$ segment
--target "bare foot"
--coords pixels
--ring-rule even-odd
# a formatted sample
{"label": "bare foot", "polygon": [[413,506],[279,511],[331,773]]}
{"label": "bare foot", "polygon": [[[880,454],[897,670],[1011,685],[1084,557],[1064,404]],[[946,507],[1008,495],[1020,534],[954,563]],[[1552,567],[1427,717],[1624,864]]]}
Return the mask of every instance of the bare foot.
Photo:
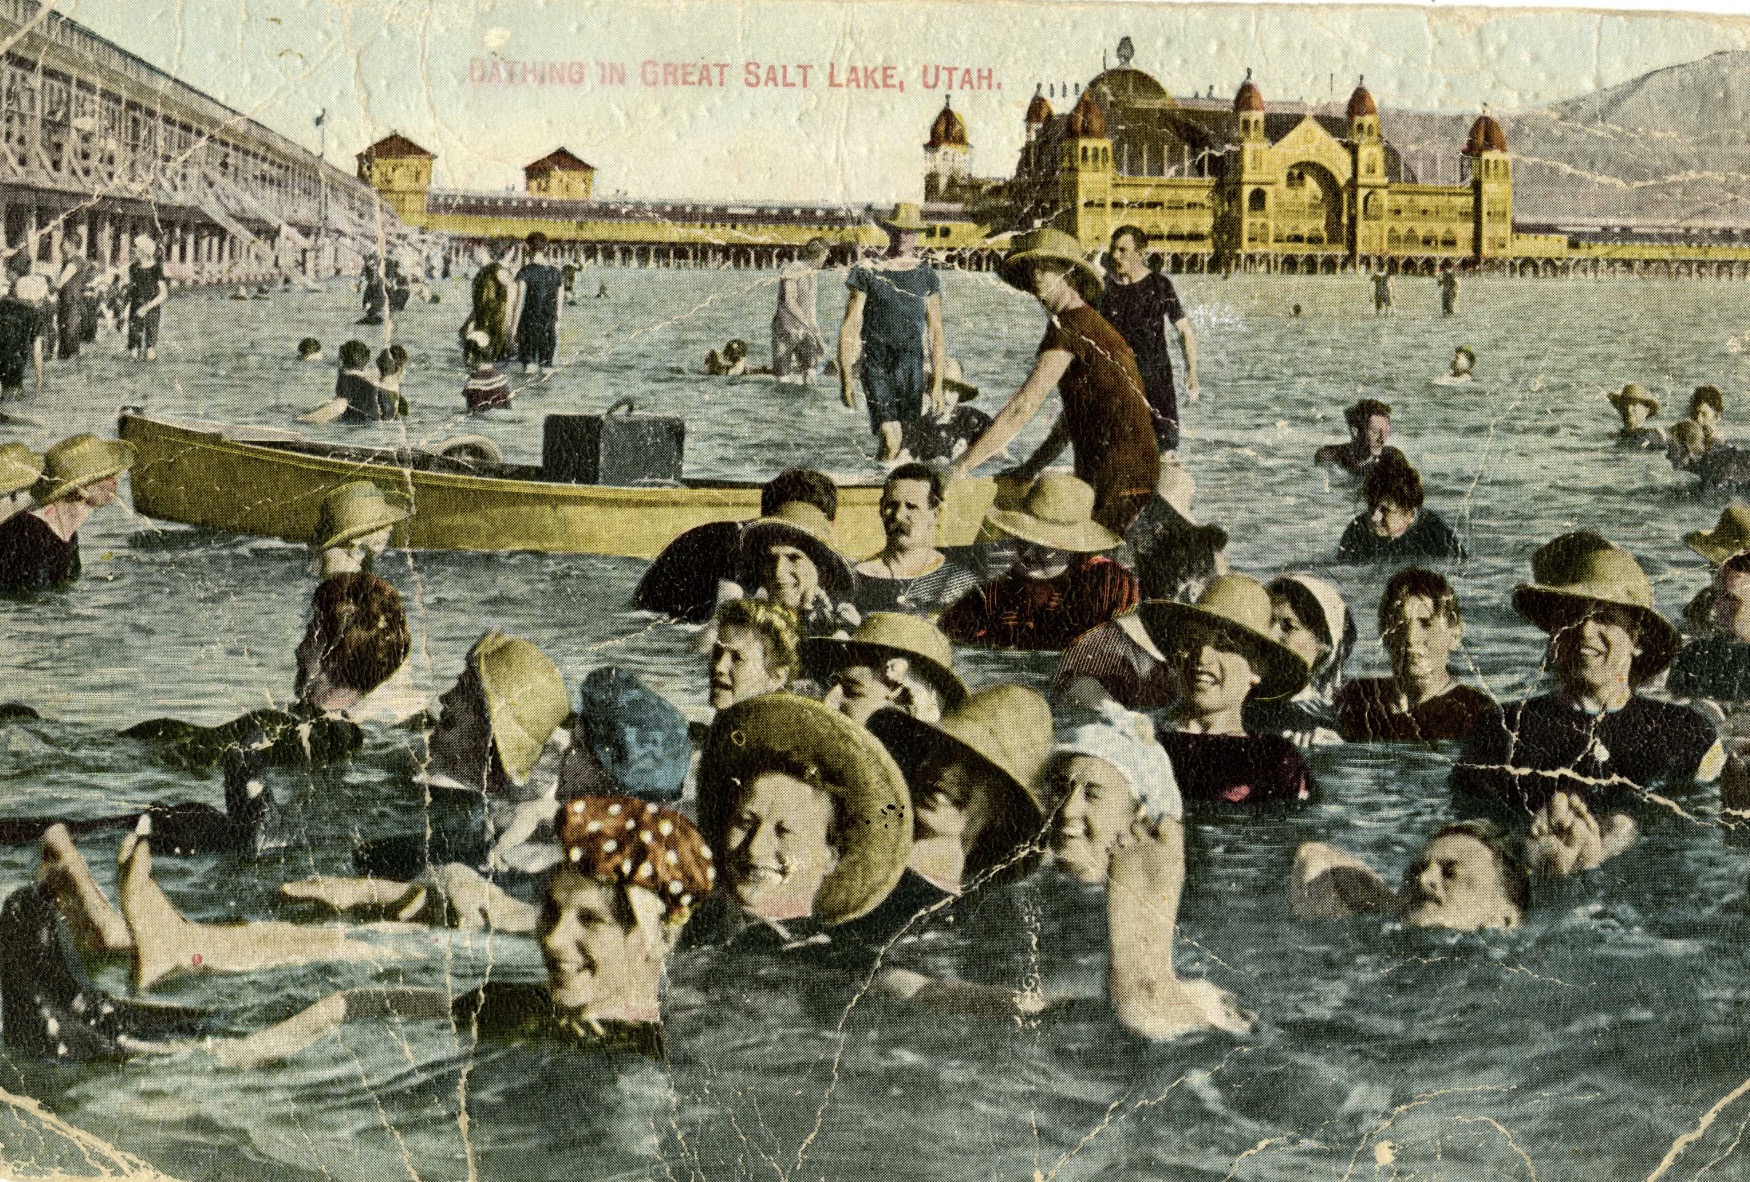
{"label": "bare foot", "polygon": [[[133,941],[132,989],[138,995],[182,968],[191,925],[178,913],[151,876],[151,854],[149,844],[149,822],[143,817],[139,829],[125,839],[118,853],[119,874],[117,888],[121,911]],[[199,953],[188,952],[194,968],[199,966]]]}
{"label": "bare foot", "polygon": [[51,891],[58,909],[84,945],[107,952],[130,951],[133,942],[125,922],[112,906],[95,880],[86,861],[77,849],[66,826],[57,823],[44,833],[42,844],[42,855],[36,875],[37,881]]}

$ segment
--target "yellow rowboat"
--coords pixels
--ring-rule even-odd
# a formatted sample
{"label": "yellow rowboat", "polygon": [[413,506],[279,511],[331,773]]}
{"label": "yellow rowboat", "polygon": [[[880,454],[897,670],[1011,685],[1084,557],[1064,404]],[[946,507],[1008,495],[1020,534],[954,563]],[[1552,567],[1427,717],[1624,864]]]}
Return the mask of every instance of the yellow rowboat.
{"label": "yellow rowboat", "polygon": [[[419,550],[530,551],[652,558],[680,533],[706,523],[752,519],[760,513],[758,483],[688,482],[672,487],[614,487],[547,481],[538,466],[460,459],[417,448],[373,448],[321,442],[275,428],[239,428],[155,417],[127,408],[119,416],[119,435],[139,450],[130,477],[134,509],[153,519],[308,544],[317,528],[320,502],[336,486],[363,478],[410,499],[416,512],[392,532],[391,547]],[[856,560],[875,552],[885,541],[878,514],[880,484],[841,485],[837,547]],[[972,544],[997,491],[994,479],[965,479],[952,485],[941,516],[940,545]]]}

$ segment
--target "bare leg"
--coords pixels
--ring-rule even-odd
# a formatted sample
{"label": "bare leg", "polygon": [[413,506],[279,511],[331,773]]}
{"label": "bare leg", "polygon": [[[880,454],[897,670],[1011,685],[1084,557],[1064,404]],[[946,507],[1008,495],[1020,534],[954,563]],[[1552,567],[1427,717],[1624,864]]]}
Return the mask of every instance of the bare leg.
{"label": "bare leg", "polygon": [[256,921],[214,925],[193,923],[183,918],[151,877],[151,855],[145,835],[138,835],[123,844],[118,892],[122,913],[134,941],[132,981],[134,992],[141,993],[177,971],[249,972],[319,960],[393,958],[394,953],[347,937],[343,932],[274,921]]}
{"label": "bare leg", "polygon": [[112,906],[93,876],[87,863],[75,846],[66,825],[56,824],[44,833],[37,880],[51,891],[58,909],[85,946],[107,952],[129,951],[134,943],[122,917]]}
{"label": "bare leg", "polygon": [[363,911],[394,920],[420,922],[469,930],[489,929],[502,932],[533,933],[540,909],[505,892],[466,865],[448,864],[430,869],[419,882],[407,883],[371,878],[313,878],[281,885],[285,896],[316,902],[337,911]]}
{"label": "bare leg", "polygon": [[361,911],[398,920],[409,920],[424,908],[427,893],[423,885],[386,879],[317,876],[281,885],[281,893],[287,897],[317,903],[335,912]]}
{"label": "bare leg", "polygon": [[896,458],[900,450],[902,435],[901,424],[896,421],[888,421],[880,424],[879,433],[881,444],[880,460],[885,462]]}

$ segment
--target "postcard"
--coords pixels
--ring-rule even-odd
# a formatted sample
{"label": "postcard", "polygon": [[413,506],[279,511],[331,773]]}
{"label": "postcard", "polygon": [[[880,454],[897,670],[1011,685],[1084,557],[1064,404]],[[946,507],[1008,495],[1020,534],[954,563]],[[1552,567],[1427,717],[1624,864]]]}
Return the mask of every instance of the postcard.
{"label": "postcard", "polygon": [[0,0],[0,1177],[299,1179],[1690,1179],[1743,1177],[1750,1003],[1750,724],[1750,320],[1750,19],[1736,14],[1387,5],[719,0]]}

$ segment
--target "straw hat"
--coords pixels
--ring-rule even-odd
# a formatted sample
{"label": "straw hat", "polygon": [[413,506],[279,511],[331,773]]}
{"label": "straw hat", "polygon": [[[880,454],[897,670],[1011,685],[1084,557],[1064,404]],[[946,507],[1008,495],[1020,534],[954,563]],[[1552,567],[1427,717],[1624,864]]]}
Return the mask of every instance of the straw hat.
{"label": "straw hat", "polygon": [[1144,601],[1137,610],[1144,627],[1160,651],[1170,655],[1180,647],[1179,638],[1188,631],[1194,634],[1217,630],[1233,640],[1261,679],[1250,695],[1251,700],[1269,700],[1292,696],[1306,684],[1309,674],[1307,663],[1271,636],[1272,609],[1269,593],[1262,584],[1248,576],[1235,574],[1212,579],[1195,605],[1155,600]]}
{"label": "straw hat", "polygon": [[1515,587],[1512,604],[1521,616],[1552,636],[1592,605],[1612,605],[1626,609],[1637,622],[1641,654],[1633,659],[1630,678],[1639,684],[1670,664],[1681,641],[1677,629],[1655,609],[1651,583],[1633,556],[1619,547],[1575,547],[1566,543],[1566,534],[1543,546],[1533,560],[1538,582]]}
{"label": "straw hat", "polygon": [[877,218],[876,222],[882,228],[890,232],[921,232],[930,225],[921,217],[921,208],[915,203],[903,202],[895,205],[892,215],[887,218]]}
{"label": "straw hat", "polygon": [[868,731],[819,703],[790,693],[779,692],[748,699],[719,712],[706,739],[698,774],[700,826],[714,850],[726,851],[726,835],[743,787],[773,766],[795,761],[816,769],[836,802],[839,864],[824,880],[814,900],[813,917],[825,924],[840,924],[867,914],[886,898],[903,874],[911,852],[912,818],[904,778],[891,756]]}
{"label": "straw hat", "polygon": [[43,458],[20,443],[8,443],[0,446],[0,495],[6,495],[32,487],[40,477],[43,466]]}
{"label": "straw hat", "polygon": [[927,620],[907,613],[871,612],[850,639],[821,637],[804,640],[802,648],[802,666],[808,678],[822,683],[841,668],[859,664],[878,665],[893,657],[906,658],[912,670],[932,684],[945,708],[952,708],[965,699],[969,690],[953,668],[952,646],[948,638]]}
{"label": "straw hat", "polygon": [[1025,541],[1073,553],[1093,553],[1113,549],[1122,542],[1119,536],[1093,520],[1095,495],[1091,485],[1066,473],[1047,473],[1037,478],[1028,488],[1016,509],[992,509],[987,514],[986,521],[996,529]]}
{"label": "straw hat", "polygon": [[1658,415],[1661,405],[1658,399],[1638,383],[1630,382],[1624,386],[1620,392],[1607,395],[1608,400],[1621,414],[1629,403],[1637,403],[1648,406],[1650,415]]}
{"label": "straw hat", "polygon": [[[1001,684],[969,696],[933,726],[897,709],[878,710],[867,722],[868,729],[895,754],[911,783],[929,750],[943,743],[958,756],[968,756],[994,773],[1006,790],[991,805],[998,812],[989,828],[1013,839],[991,853],[1000,858],[1010,855],[1013,845],[1033,839],[1044,825],[1044,813],[1035,789],[1049,759],[1053,737],[1053,721],[1048,703],[1038,692],[1019,685]],[[984,868],[969,857],[967,873],[974,875]]]}
{"label": "straw hat", "polygon": [[320,507],[318,525],[313,538],[314,549],[321,550],[336,548],[405,520],[414,513],[411,504],[400,493],[387,493],[371,481],[359,479],[337,487],[325,496]]}
{"label": "straw hat", "polygon": [[806,502],[790,501],[780,505],[771,516],[758,519],[742,530],[742,562],[750,571],[757,570],[758,561],[766,547],[775,544],[793,546],[807,554],[817,569],[821,586],[836,603],[850,600],[854,586],[854,576],[850,566],[833,546],[833,524],[819,508]]}
{"label": "straw hat", "polygon": [[118,440],[102,439],[88,432],[67,438],[50,447],[44,454],[42,474],[37,482],[34,494],[37,503],[46,505],[71,493],[123,472],[133,464],[137,452],[132,444]]}
{"label": "straw hat", "polygon": [[1034,264],[1047,259],[1068,265],[1082,297],[1090,303],[1098,298],[1103,282],[1099,274],[1086,259],[1080,243],[1072,236],[1056,228],[1044,227],[1017,235],[999,268],[999,275],[1006,282],[1029,295],[1033,294],[1032,273]]}
{"label": "straw hat", "polygon": [[550,735],[568,716],[570,707],[564,680],[551,660],[533,644],[493,629],[483,635],[470,652],[469,659],[481,681],[493,736],[500,760],[511,780],[518,785],[525,783]]}
{"label": "straw hat", "polygon": [[1683,542],[1714,566],[1719,566],[1734,554],[1750,548],[1750,507],[1735,501],[1723,510],[1715,527],[1710,531],[1700,530],[1685,534]]}

